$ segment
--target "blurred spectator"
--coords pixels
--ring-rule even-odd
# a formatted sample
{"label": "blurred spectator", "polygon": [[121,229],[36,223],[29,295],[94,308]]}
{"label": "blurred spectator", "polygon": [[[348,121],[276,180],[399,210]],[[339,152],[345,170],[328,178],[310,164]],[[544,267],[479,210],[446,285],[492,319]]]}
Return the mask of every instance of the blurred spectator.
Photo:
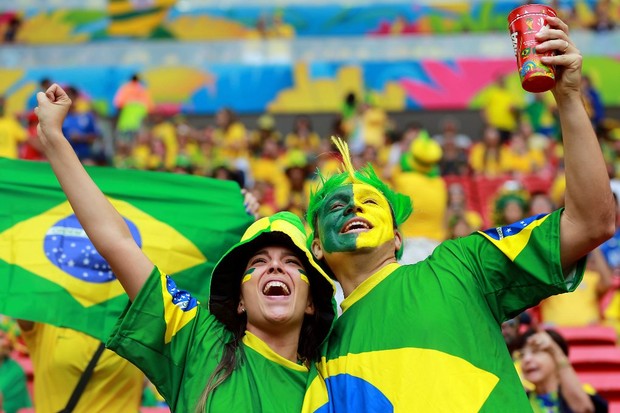
{"label": "blurred spectator", "polygon": [[527,103],[523,111],[523,117],[528,121],[535,133],[541,134],[553,139],[558,139],[559,124],[557,116],[557,108],[551,94],[545,92],[543,93],[529,93],[527,98],[531,99],[529,103]]}
{"label": "blurred spectator", "polygon": [[165,154],[163,161],[163,165],[166,169],[171,170],[175,166],[177,153],[178,149],[177,132],[176,126],[169,116],[161,111],[155,110],[154,111],[151,116],[153,124],[151,129],[152,139],[150,140],[158,140],[163,143]]}
{"label": "blurred spectator", "polygon": [[[474,231],[480,230],[483,224],[483,220],[479,213],[472,209],[468,208],[466,192],[462,184],[457,182],[450,184],[447,189],[448,198],[447,199],[447,208],[445,214],[449,229],[451,226],[453,234],[448,238],[454,238],[457,231],[460,237],[465,230],[465,226],[462,224],[466,223],[469,230],[468,234]],[[458,224],[459,228],[456,228]]]}
{"label": "blurred spectator", "polygon": [[464,215],[456,214],[458,215],[452,215],[447,224],[447,234],[446,239],[455,239],[466,236],[470,234],[474,231],[472,227]]}
{"label": "blurred spectator", "polygon": [[583,75],[581,83],[582,99],[590,118],[595,131],[600,132],[605,115],[605,110],[603,102],[599,92],[594,86],[590,77],[586,75]]}
{"label": "blurred spectator", "polygon": [[506,75],[500,75],[492,86],[488,90],[484,96],[482,102],[482,116],[485,123],[497,129],[501,143],[507,142],[510,138],[512,132],[517,128],[521,107],[521,96],[517,95],[508,88],[506,82]]}
{"label": "blurred spectator", "polygon": [[189,123],[185,117],[179,115],[175,116],[177,144],[178,145],[175,159],[174,166],[178,172],[193,173],[193,161],[196,157],[200,149],[196,140],[197,132]]}
{"label": "blurred spectator", "polygon": [[441,145],[443,151],[443,155],[439,165],[441,176],[452,175],[464,176],[469,173],[468,160],[468,152],[472,144],[470,137],[459,132],[459,124],[456,118],[446,117],[441,122],[441,132],[433,136],[434,140]]}
{"label": "blurred spectator", "polygon": [[236,182],[240,188],[244,188],[246,183],[245,178],[243,172],[242,172],[231,167],[226,163],[220,163],[215,166],[211,174],[212,178],[223,180],[228,180]]}
{"label": "blurred spectator", "polygon": [[343,103],[341,111],[342,119],[347,122],[356,116],[358,111],[358,99],[356,93],[351,91],[346,94]]}
{"label": "blurred spectator", "polygon": [[271,26],[268,30],[269,36],[275,38],[282,38],[287,39],[295,37],[295,29],[292,25],[285,23],[283,17],[283,13],[281,10],[277,10],[272,16],[272,22]]}
{"label": "blurred spectator", "polygon": [[45,157],[42,151],[41,145],[37,135],[38,118],[32,110],[24,115],[26,124],[27,138],[25,142],[23,142],[19,149],[19,158],[27,160],[44,160]]}
{"label": "blurred spectator", "polygon": [[[446,236],[445,217],[447,205],[447,191],[445,181],[439,176],[437,164],[441,158],[442,152],[441,147],[424,132],[419,135],[412,143],[410,150],[403,154],[403,161],[400,169],[396,170],[392,178],[394,190],[411,197],[414,207],[414,212],[401,226],[404,248],[402,258],[398,261],[403,264],[411,264],[425,259]],[[421,192],[420,188],[425,188]]]}
{"label": "blurred spectator", "polygon": [[[34,403],[37,413],[57,413],[65,408],[79,380],[101,342],[85,334],[70,329],[22,320],[17,320],[28,348],[34,371]],[[102,353],[90,378],[75,408],[74,413],[84,412],[101,413],[105,412],[136,413],[140,407],[144,376],[135,366],[106,348]]]}
{"label": "blurred spectator", "polygon": [[616,205],[616,231],[612,237],[601,245],[599,248],[603,255],[607,264],[611,269],[611,270],[616,272],[620,271],[620,203],[616,194],[614,192],[613,194]]}
{"label": "blurred spectator", "polygon": [[27,379],[23,369],[11,356],[19,329],[13,320],[5,316],[0,315],[0,412],[11,413],[17,413],[19,409],[31,406],[30,398],[27,387]]}
{"label": "blurred spectator", "polygon": [[468,151],[472,144],[471,138],[459,130],[460,126],[458,119],[450,116],[445,116],[440,123],[440,133],[433,136],[433,139],[443,147],[446,143],[451,142],[458,148],[464,151]]}
{"label": "blurred spectator", "polygon": [[310,175],[309,166],[304,151],[298,150],[289,150],[285,159],[285,173],[287,177],[290,190],[288,205],[284,209],[294,213],[303,219],[305,215],[308,203],[310,190],[310,183],[307,181]]}
{"label": "blurred spectator", "polygon": [[522,189],[519,184],[514,181],[507,181],[504,185],[496,194],[493,212],[493,226],[503,226],[518,222],[526,217],[526,213],[528,206],[528,193]]}
{"label": "blurred spectator", "polygon": [[279,145],[281,144],[281,135],[276,126],[276,122],[273,116],[269,114],[262,114],[257,120],[257,129],[252,132],[250,142],[250,153],[253,155],[259,155],[266,140],[272,140]]}
{"label": "blurred spectator", "polygon": [[294,120],[292,131],[286,135],[285,142],[285,147],[290,150],[295,150],[295,149],[303,151],[309,154],[317,154],[320,146],[320,138],[318,134],[314,132],[310,118],[305,115],[299,115]]}
{"label": "blurred spectator", "polygon": [[473,145],[469,153],[469,164],[474,174],[489,177],[493,177],[502,176],[507,170],[507,164],[508,158],[506,154],[506,149],[501,144],[499,131],[494,126],[486,126],[483,132],[482,139]]}
{"label": "blurred spectator", "polygon": [[3,43],[13,43],[17,42],[19,31],[21,27],[22,23],[21,18],[17,15],[13,15],[9,20],[5,29],[3,36]]}
{"label": "blurred spectator", "polygon": [[248,157],[248,139],[245,126],[237,118],[236,113],[229,108],[221,108],[216,114],[215,120],[216,124],[216,128],[213,136],[215,145],[221,148],[221,157],[231,160],[240,157]]}
{"label": "blurred spectator", "polygon": [[132,75],[131,79],[127,82],[121,85],[114,97],[113,103],[116,109],[119,111],[116,128],[116,146],[131,146],[135,140],[136,136],[142,125],[143,121],[153,106],[153,104],[150,93],[146,87],[141,82],[139,75],[137,73]]}
{"label": "blurred spectator", "polygon": [[254,185],[259,194],[254,194],[266,213],[268,207],[271,207],[274,213],[284,209],[288,203],[289,189],[288,180],[284,172],[284,167],[280,147],[276,138],[271,137],[264,140],[259,156],[250,160],[251,164],[251,171],[254,181]]}
{"label": "blurred spectator", "polygon": [[549,195],[545,193],[540,192],[532,193],[529,199],[527,216],[534,216],[542,214],[548,214],[552,212],[557,209]]}
{"label": "blurred spectator", "polygon": [[409,122],[406,126],[403,132],[399,135],[393,131],[389,134],[387,136],[392,143],[387,150],[386,163],[383,174],[385,179],[390,180],[395,168],[402,168],[403,155],[409,152],[414,141],[422,131],[425,131],[422,125],[418,122]]}
{"label": "blurred spectator", "polygon": [[523,118],[519,123],[518,132],[523,135],[527,144],[529,150],[542,153],[542,166],[539,170],[539,176],[550,179],[555,176],[560,160],[558,156],[558,149],[561,147],[558,142],[554,138],[544,134],[536,132],[527,118]]}
{"label": "blurred spectator", "polygon": [[506,170],[517,176],[536,174],[545,167],[546,163],[543,151],[537,148],[530,147],[527,140],[528,136],[524,135],[521,131],[516,131],[512,133],[510,140],[504,149]]}
{"label": "blurred spectator", "polygon": [[561,335],[554,330],[528,330],[519,339],[519,349],[517,356],[521,363],[521,367],[524,378],[535,386],[534,391],[528,391],[528,395],[533,412],[556,412],[560,413],[583,412],[605,413],[609,410],[606,400],[599,396],[591,386],[582,384],[568,359],[569,352],[567,343]]}
{"label": "blurred spectator", "polygon": [[376,104],[375,99],[372,95],[368,95],[365,102],[362,104],[361,131],[360,129],[361,136],[365,146],[372,146],[376,149],[381,148],[385,143],[385,138],[386,128],[388,124],[388,119],[385,110],[380,107]]}
{"label": "blurred spectator", "polygon": [[28,100],[27,106],[27,110],[29,111],[33,111],[35,107],[39,106],[38,105],[36,94],[39,92],[44,92],[51,86],[53,82],[49,78],[45,77],[39,81],[39,86],[37,90],[32,94]]}
{"label": "blurred spectator", "polygon": [[597,32],[604,32],[613,30],[615,27],[615,23],[612,18],[611,13],[611,7],[619,7],[613,4],[608,0],[600,0],[596,2],[594,13],[595,13],[595,21],[590,25],[590,29],[591,29]]}
{"label": "blurred spectator", "polygon": [[94,114],[90,111],[86,112],[79,112],[76,110],[79,94],[76,88],[69,86],[66,90],[67,94],[72,101],[72,104],[64,121],[62,129],[64,135],[70,143],[81,162],[92,162],[95,155],[92,150],[93,143],[97,140],[99,135]]}
{"label": "blurred spectator", "polygon": [[512,355],[514,351],[518,349],[521,325],[520,316],[515,317],[505,321],[501,325],[501,331],[505,341],[508,351]]}
{"label": "blurred spectator", "polygon": [[18,158],[20,145],[27,140],[27,132],[20,123],[15,116],[6,113],[6,101],[4,96],[0,96],[0,157],[4,157],[13,159]]}
{"label": "blurred spectator", "polygon": [[583,278],[576,290],[570,293],[552,296],[540,302],[541,320],[545,325],[563,327],[576,327],[600,324],[602,320],[600,312],[601,297],[611,289],[612,275],[600,250],[596,249],[589,254]]}

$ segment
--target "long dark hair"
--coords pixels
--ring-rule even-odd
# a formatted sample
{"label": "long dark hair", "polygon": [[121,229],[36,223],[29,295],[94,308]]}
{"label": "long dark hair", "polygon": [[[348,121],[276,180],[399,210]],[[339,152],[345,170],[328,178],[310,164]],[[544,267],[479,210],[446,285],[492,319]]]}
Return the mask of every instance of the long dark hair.
{"label": "long dark hair", "polygon": [[[234,334],[230,341],[225,344],[224,351],[221,359],[213,372],[208,379],[207,384],[200,397],[196,405],[195,413],[203,413],[205,409],[208,398],[212,392],[230,376],[236,368],[242,364],[245,357],[242,342],[245,332],[247,324],[247,317],[245,312],[235,318],[238,322],[236,328],[232,330]],[[309,368],[311,363],[318,360],[319,356],[319,349],[322,339],[319,326],[320,320],[320,307],[315,304],[315,312],[311,315],[305,314],[302,324],[298,346],[298,356],[305,366]]]}

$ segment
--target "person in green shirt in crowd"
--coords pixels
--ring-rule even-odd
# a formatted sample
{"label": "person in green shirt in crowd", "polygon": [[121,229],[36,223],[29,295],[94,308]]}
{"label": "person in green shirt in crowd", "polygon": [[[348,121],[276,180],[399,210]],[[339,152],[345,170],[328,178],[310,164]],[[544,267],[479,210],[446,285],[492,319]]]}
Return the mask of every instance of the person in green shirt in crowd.
{"label": "person in green shirt in crowd", "polygon": [[398,265],[397,259],[402,250],[402,237],[398,228],[413,210],[409,198],[394,192],[379,179],[371,167],[357,171],[353,169],[346,144],[336,141],[343,156],[344,172],[323,179],[323,184],[310,199],[307,218],[312,230],[311,248],[318,262],[342,284],[345,298],[341,305],[343,311],[329,336],[319,369],[320,374],[309,386],[304,403],[304,412],[523,412],[531,409],[503,340],[500,324],[548,296],[574,290],[582,278],[586,254],[613,235],[615,211],[608,178],[600,148],[580,97],[581,55],[569,37],[567,25],[558,18],[547,17],[548,28],[537,33],[537,53],[555,52],[541,61],[557,68],[556,84],[553,90],[561,121],[566,163],[566,200],[564,209],[441,243],[427,260],[411,265]]}
{"label": "person in green shirt in crowd", "polygon": [[27,379],[23,369],[10,355],[13,349],[16,336],[19,332],[16,323],[7,317],[0,315],[0,412],[7,413],[16,413],[19,409],[31,406],[31,402],[27,387]]}
{"label": "person in green shirt in crowd", "polygon": [[59,85],[53,85],[44,93],[39,93],[36,112],[39,119],[38,134],[46,155],[80,223],[99,253],[106,259],[132,302],[122,315],[107,345],[144,371],[174,412],[300,412],[305,389],[319,353],[319,346],[330,330],[335,314],[334,283],[313,260],[306,245],[307,239],[302,221],[289,211],[258,220],[247,229],[240,242],[229,250],[218,262],[212,274],[209,307],[203,307],[187,292],[179,290],[172,279],[158,269],[134,241],[123,219],[88,175],[61,132],[62,122],[72,102]]}

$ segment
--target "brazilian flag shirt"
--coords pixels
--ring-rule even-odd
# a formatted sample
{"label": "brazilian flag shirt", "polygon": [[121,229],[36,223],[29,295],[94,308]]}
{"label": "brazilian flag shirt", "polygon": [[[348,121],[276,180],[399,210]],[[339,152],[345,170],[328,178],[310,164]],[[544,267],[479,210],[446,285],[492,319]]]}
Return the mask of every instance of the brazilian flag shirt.
{"label": "brazilian flag shirt", "polygon": [[[108,343],[108,347],[140,368],[152,382],[174,412],[192,413],[212,373],[221,359],[225,345],[232,337],[232,333],[189,294],[178,290],[171,278],[155,269],[134,301],[121,316]],[[243,352],[237,352],[239,363],[231,375],[213,391],[207,401],[205,412],[267,412],[276,413],[300,411],[309,374],[308,369],[281,357],[255,336],[247,331],[243,341]]]}
{"label": "brazilian flag shirt", "polygon": [[304,412],[336,413],[383,412],[461,413],[474,412],[526,412],[531,410],[501,333],[500,324],[548,296],[573,290],[580,281],[586,260],[579,262],[574,273],[565,278],[560,261],[559,223],[561,210],[548,215],[532,217],[511,225],[473,234],[459,239],[446,241],[439,245],[427,260],[411,265],[390,264],[363,282],[342,303],[343,313],[336,323],[328,340],[319,369],[323,373],[310,382],[304,403]]}

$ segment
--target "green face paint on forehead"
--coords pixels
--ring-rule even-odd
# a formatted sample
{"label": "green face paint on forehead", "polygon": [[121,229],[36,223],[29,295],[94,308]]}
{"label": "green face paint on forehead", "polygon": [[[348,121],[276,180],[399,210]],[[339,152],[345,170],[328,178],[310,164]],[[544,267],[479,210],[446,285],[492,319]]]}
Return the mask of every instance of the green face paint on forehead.
{"label": "green face paint on forehead", "polygon": [[250,280],[253,272],[255,271],[255,268],[253,267],[245,271],[241,283],[242,284]]}

